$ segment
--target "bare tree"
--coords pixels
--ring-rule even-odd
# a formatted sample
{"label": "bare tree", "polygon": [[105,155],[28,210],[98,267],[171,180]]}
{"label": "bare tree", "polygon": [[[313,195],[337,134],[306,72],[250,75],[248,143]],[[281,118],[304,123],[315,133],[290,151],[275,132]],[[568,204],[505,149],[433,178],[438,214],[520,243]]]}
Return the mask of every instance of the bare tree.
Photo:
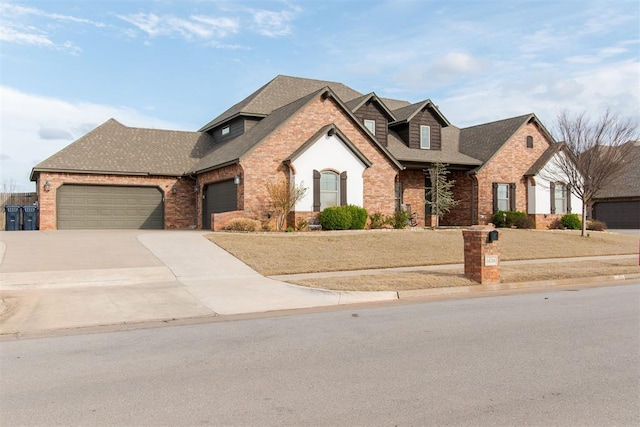
{"label": "bare tree", "polygon": [[634,150],[634,143],[638,138],[638,125],[637,120],[630,118],[624,118],[607,109],[598,119],[592,119],[584,113],[572,115],[564,111],[557,116],[557,139],[564,142],[564,155],[557,156],[557,165],[559,178],[566,181],[572,191],[582,202],[582,236],[586,235],[586,224],[587,210],[592,206],[594,199],[600,191],[611,185],[624,174],[627,169],[637,161],[637,150]]}
{"label": "bare tree", "polygon": [[453,191],[452,189],[456,180],[448,180],[447,175],[451,172],[447,169],[448,165],[437,161],[428,170],[431,181],[431,188],[427,189],[427,198],[425,201],[431,208],[432,213],[436,216],[436,227],[439,227],[440,219],[454,207],[458,205],[459,201],[454,199]]}
{"label": "bare tree", "polygon": [[276,219],[276,228],[278,231],[282,231],[286,222],[287,215],[292,211],[298,201],[302,199],[305,196],[308,189],[303,186],[303,183],[297,186],[289,183],[286,179],[283,178],[276,181],[267,182],[266,187],[267,192],[270,198],[270,203],[274,211],[274,215]]}

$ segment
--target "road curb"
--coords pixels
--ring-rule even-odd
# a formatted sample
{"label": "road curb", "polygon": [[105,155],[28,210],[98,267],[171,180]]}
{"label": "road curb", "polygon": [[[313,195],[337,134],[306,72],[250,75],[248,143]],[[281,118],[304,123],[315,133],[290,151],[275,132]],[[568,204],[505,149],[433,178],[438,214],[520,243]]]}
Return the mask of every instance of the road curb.
{"label": "road curb", "polygon": [[398,299],[416,298],[422,297],[482,293],[496,291],[525,289],[536,288],[552,288],[558,286],[565,286],[583,284],[594,284],[606,282],[619,282],[627,280],[640,279],[640,274],[627,274],[623,275],[603,276],[539,281],[508,283],[477,285],[453,287],[397,291]]}

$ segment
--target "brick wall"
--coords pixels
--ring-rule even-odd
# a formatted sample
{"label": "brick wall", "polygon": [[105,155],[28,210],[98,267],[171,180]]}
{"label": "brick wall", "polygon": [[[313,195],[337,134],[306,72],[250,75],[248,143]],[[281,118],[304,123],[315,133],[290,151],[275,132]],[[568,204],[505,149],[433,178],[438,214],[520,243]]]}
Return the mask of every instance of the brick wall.
{"label": "brick wall", "polygon": [[242,159],[241,163],[244,173],[244,209],[257,215],[258,220],[263,218],[268,210],[269,201],[265,186],[268,181],[283,177],[288,178],[289,172],[282,162],[311,137],[322,127],[334,123],[373,164],[363,172],[364,190],[363,195],[363,206],[370,212],[380,212],[391,215],[394,211],[394,183],[397,172],[396,168],[381,151],[368,139],[366,135],[340,108],[332,98],[324,99],[319,96],[310,102],[264,140]]}
{"label": "brick wall", "polygon": [[[516,183],[516,210],[527,212],[527,187],[524,175],[533,164],[545,151],[550,146],[535,124],[530,123],[521,127],[499,151],[485,164],[477,175],[478,185],[478,223],[483,224],[489,223],[493,214],[493,183]],[[526,138],[529,134],[534,140],[533,148],[526,148]]]}
{"label": "brick wall", "polygon": [[444,226],[465,226],[473,224],[473,220],[471,216],[472,208],[472,179],[466,171],[453,171],[448,175],[448,179],[456,180],[452,189],[454,200],[459,201],[458,205],[454,207],[445,215],[441,219],[440,224]]}
{"label": "brick wall", "polygon": [[235,164],[198,175],[197,179],[198,187],[198,191],[196,195],[197,226],[200,230],[203,226],[203,190],[206,185],[231,179],[238,175],[242,176],[241,182],[237,187],[237,201],[238,203],[237,210],[244,210],[244,196],[245,178],[241,165]]}
{"label": "brick wall", "polygon": [[[37,188],[39,199],[39,220],[40,230],[57,230],[57,191],[60,186],[68,184],[107,185],[145,186],[157,187],[164,193],[164,217],[165,229],[188,229],[196,226],[194,188],[194,181],[188,178],[148,176],[107,175],[89,174],[50,173],[41,172],[38,179]],[[44,184],[48,180],[51,187],[49,191],[44,191]],[[174,185],[176,186],[176,193],[171,192]]]}
{"label": "brick wall", "polygon": [[411,205],[411,212],[416,214],[418,226],[429,226],[428,221],[425,224],[425,176],[423,170],[404,170],[400,172],[400,179],[403,189],[402,203]]}

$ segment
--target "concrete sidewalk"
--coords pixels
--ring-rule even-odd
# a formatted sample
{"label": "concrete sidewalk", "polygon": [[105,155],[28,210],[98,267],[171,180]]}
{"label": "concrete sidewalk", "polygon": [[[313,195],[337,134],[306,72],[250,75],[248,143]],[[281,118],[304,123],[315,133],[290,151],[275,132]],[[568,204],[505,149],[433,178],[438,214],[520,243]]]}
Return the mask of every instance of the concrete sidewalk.
{"label": "concrete sidewalk", "polygon": [[0,295],[1,299],[0,334],[26,333],[82,327],[270,311],[398,299],[396,292],[337,292],[300,287],[264,277],[202,236],[208,232],[194,231],[132,232],[128,231],[93,232],[60,232],[0,232]]}

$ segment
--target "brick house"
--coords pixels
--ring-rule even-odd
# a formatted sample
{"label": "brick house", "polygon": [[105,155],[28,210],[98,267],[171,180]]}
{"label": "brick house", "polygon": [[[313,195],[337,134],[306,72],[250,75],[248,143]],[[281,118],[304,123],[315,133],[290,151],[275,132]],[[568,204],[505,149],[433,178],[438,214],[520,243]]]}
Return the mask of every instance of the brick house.
{"label": "brick house", "polygon": [[33,168],[30,178],[37,183],[40,205],[40,229],[97,228],[222,229],[231,218],[248,217],[266,221],[271,215],[265,183],[280,178],[310,188],[307,196],[298,203],[288,221],[315,215],[328,205],[353,204],[365,207],[370,212],[390,214],[399,209],[411,209],[420,225],[431,225],[434,219],[425,203],[426,188],[430,186],[429,168],[436,162],[446,163],[455,182],[454,193],[461,203],[440,221],[444,225],[466,225],[489,222],[493,211],[506,208],[527,211],[541,228],[545,225],[538,215],[551,215],[537,199],[546,197],[550,201],[551,187],[545,192],[538,175],[557,154],[553,139],[533,114],[462,129],[453,126],[430,100],[415,103],[378,97],[375,93],[362,94],[340,83],[283,76],[277,77],[212,120],[196,132],[132,128],[111,119]]}

